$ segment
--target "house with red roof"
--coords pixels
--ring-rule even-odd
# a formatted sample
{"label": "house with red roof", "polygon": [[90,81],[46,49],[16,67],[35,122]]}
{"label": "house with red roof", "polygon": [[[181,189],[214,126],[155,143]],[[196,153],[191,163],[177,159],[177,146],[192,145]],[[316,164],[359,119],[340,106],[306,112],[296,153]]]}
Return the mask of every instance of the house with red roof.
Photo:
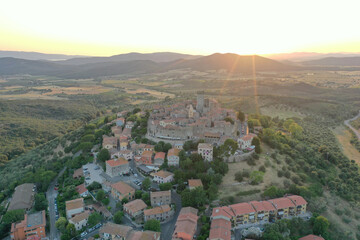
{"label": "house with red roof", "polygon": [[295,214],[296,215],[302,214],[306,213],[307,201],[303,198],[300,196],[295,195],[287,196],[287,198],[291,200],[295,205],[296,207],[294,212],[290,212],[291,215]]}
{"label": "house with red roof", "polygon": [[257,136],[254,134],[248,134],[243,136],[238,139],[238,145],[240,149],[246,149],[251,147],[251,143],[253,138]]}
{"label": "house with red roof", "polygon": [[158,152],[155,154],[154,161],[154,165],[159,166],[160,166],[164,163],[165,159],[165,154],[166,156],[165,152]]}
{"label": "house with red roof", "polygon": [[[291,215],[289,214],[292,213],[295,211],[295,205],[292,201],[292,200],[286,197],[281,197],[283,198],[278,198],[269,200],[269,202],[271,202],[275,208],[276,210],[276,219],[286,218],[287,217]],[[294,214],[291,214],[292,215]]]}
{"label": "house with red roof", "polygon": [[262,221],[269,222],[270,218],[270,216],[274,216],[276,210],[274,206],[270,202],[266,201],[251,201],[250,203],[256,211],[256,220],[258,221]]}
{"label": "house with red roof", "polygon": [[89,193],[88,189],[86,188],[84,182],[83,184],[76,186],[76,190],[79,194],[81,197],[87,197]]}
{"label": "house with red roof", "polygon": [[197,217],[198,210],[194,208],[190,207],[185,207],[183,208],[182,208],[177,219],[177,221],[175,225],[175,229],[172,238],[172,240],[191,240],[193,239],[197,229],[197,227],[198,215]]}
{"label": "house with red roof", "polygon": [[318,236],[311,234],[312,235],[308,235],[301,238],[298,239],[300,240],[325,240],[323,237],[319,236]]}
{"label": "house with red roof", "polygon": [[231,222],[221,218],[219,219],[214,219],[211,223],[211,227],[209,237],[208,239],[211,240],[231,240],[231,231],[232,225],[231,227]]}
{"label": "house with red roof", "polygon": [[235,218],[234,216],[234,221],[236,225],[241,224],[245,224],[257,222],[256,221],[255,217],[256,211],[250,203],[239,203],[237,204],[230,205],[231,210],[234,212]]}
{"label": "house with red roof", "polygon": [[125,159],[121,157],[119,158],[106,161],[106,174],[110,176],[111,177],[113,177],[129,173],[129,162]]}

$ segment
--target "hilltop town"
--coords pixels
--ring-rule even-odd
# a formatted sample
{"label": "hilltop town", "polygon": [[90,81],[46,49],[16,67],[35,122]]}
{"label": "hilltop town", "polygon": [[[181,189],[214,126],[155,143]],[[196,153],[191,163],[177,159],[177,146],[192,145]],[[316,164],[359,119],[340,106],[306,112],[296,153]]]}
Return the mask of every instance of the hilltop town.
{"label": "hilltop town", "polygon": [[[162,239],[185,240],[198,239],[221,240],[240,239],[247,236],[261,236],[265,225],[284,219],[300,218],[306,220],[310,219],[311,213],[307,211],[307,202],[303,197],[296,195],[288,195],[278,198],[222,205],[216,200],[217,190],[222,178],[228,167],[226,161],[242,161],[255,155],[259,145],[254,140],[261,129],[252,127],[250,134],[246,115],[230,109],[221,108],[219,103],[214,99],[206,98],[203,92],[197,92],[197,100],[189,100],[171,105],[164,103],[143,111],[137,109],[117,113],[115,117],[97,127],[89,126],[81,139],[90,138],[89,133],[98,133],[100,141],[88,149],[92,157],[90,161],[83,161],[75,166],[81,167],[72,169],[65,169],[51,185],[47,193],[49,204],[49,218],[45,219],[45,211],[25,214],[23,221],[11,224],[11,239],[46,239],[44,227],[50,220],[50,233],[48,238],[70,239],[76,236],[82,239],[126,239],[133,240],[148,239],[157,240]],[[34,206],[35,184],[25,184],[17,187],[10,204],[11,209],[30,210]],[[34,234],[39,238],[29,238]]]}

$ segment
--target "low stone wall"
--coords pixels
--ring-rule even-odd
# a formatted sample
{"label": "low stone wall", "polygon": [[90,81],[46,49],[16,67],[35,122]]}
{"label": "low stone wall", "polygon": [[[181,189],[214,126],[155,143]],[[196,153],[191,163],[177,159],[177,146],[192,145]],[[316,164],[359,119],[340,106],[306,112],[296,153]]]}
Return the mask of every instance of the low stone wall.
{"label": "low stone wall", "polygon": [[224,161],[229,163],[234,162],[238,162],[246,160],[252,156],[255,152],[256,151],[250,151],[252,152],[242,154],[240,155],[233,155],[227,158],[224,158]]}

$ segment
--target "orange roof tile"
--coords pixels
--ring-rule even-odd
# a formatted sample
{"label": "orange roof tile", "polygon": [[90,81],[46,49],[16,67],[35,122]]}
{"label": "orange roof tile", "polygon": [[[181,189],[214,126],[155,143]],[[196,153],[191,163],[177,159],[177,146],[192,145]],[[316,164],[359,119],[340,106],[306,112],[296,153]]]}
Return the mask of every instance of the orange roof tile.
{"label": "orange roof tile", "polygon": [[180,151],[182,151],[176,148],[173,148],[169,150],[168,153],[168,157],[171,156],[178,156]]}
{"label": "orange roof tile", "polygon": [[157,158],[165,159],[165,153],[163,152],[157,152],[155,155],[154,159],[159,159]]}
{"label": "orange roof tile", "polygon": [[242,215],[251,213],[255,213],[256,211],[252,206],[251,204],[247,203],[240,203],[236,204],[230,205],[230,208],[234,211],[235,215]]}
{"label": "orange roof tile", "polygon": [[170,177],[168,176],[174,175],[173,173],[162,170],[161,170],[157,172],[152,175],[157,176],[163,178]]}
{"label": "orange roof tile", "polygon": [[123,158],[121,157],[119,158],[114,160],[110,160],[106,161],[106,165],[107,164],[112,167],[123,165],[128,164],[129,162]]}
{"label": "orange roof tile", "polygon": [[113,184],[112,183],[111,187],[122,194],[127,194],[133,191],[134,191],[136,190],[127,184],[123,182],[118,182]]}
{"label": "orange roof tile", "polygon": [[274,205],[276,209],[282,209],[291,207],[295,207],[295,204],[288,198],[283,197],[283,198],[272,199],[268,201],[270,202]]}
{"label": "orange roof tile", "polygon": [[307,203],[307,202],[303,197],[295,195],[291,195],[293,196],[287,196],[287,198],[288,198],[297,206],[306,205]]}
{"label": "orange roof tile", "polygon": [[213,219],[211,223],[211,227],[209,236],[209,240],[215,239],[230,240],[231,238],[231,222],[227,220],[223,219]]}
{"label": "orange roof tile", "polygon": [[264,211],[274,211],[275,209],[276,208],[272,205],[273,204],[267,201],[252,201],[249,203],[253,206],[255,210],[259,212]]}
{"label": "orange roof tile", "polygon": [[325,240],[325,239],[319,236],[314,235],[310,234],[312,235],[308,235],[304,237],[298,239],[301,240]]}
{"label": "orange roof tile", "polygon": [[189,179],[188,182],[189,187],[202,187],[203,185],[201,180],[199,179]]}
{"label": "orange roof tile", "polygon": [[126,205],[123,205],[124,208],[129,210],[134,213],[142,210],[147,208],[147,206],[145,202],[141,199],[137,199],[135,200],[130,202],[125,204]]}
{"label": "orange roof tile", "polygon": [[86,188],[84,182],[83,184],[76,186],[76,191],[80,194],[84,193],[89,190]]}

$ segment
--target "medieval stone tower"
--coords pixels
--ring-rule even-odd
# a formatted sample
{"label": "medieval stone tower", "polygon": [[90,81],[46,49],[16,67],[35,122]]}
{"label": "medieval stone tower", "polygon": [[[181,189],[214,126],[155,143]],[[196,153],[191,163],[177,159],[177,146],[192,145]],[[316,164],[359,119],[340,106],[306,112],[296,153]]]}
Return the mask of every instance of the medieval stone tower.
{"label": "medieval stone tower", "polygon": [[204,91],[198,91],[197,94],[197,100],[196,111],[200,113],[203,113],[204,109]]}

